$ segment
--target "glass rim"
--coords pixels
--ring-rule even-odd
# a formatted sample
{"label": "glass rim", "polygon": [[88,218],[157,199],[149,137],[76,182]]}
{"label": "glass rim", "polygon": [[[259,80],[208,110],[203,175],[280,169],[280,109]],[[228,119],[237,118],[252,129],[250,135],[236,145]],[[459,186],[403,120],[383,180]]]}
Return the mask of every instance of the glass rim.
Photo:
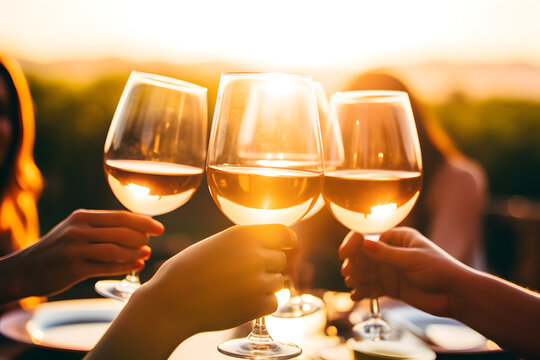
{"label": "glass rim", "polygon": [[408,93],[404,91],[396,90],[353,90],[351,91],[339,91],[333,94],[330,98],[336,98],[343,101],[348,102],[387,102],[402,101],[409,98]]}
{"label": "glass rim", "polygon": [[205,87],[183,80],[167,76],[151,73],[132,70],[130,74],[131,79],[132,75],[150,82],[149,83],[159,84],[160,86],[165,85],[170,88],[176,88],[174,89],[184,90],[188,92],[201,93],[207,93],[208,89]]}
{"label": "glass rim", "polygon": [[281,76],[295,78],[305,79],[309,79],[313,80],[312,75],[302,74],[296,74],[280,72],[222,72],[221,77],[258,77],[277,76]]}

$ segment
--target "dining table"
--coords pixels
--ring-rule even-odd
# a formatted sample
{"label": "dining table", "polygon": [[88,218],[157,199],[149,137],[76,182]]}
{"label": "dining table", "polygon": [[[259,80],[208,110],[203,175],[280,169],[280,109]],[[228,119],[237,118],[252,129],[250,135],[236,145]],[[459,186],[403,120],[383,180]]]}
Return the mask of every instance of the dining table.
{"label": "dining table", "polygon": [[[69,360],[83,359],[85,355],[105,330],[123,305],[119,302],[111,299],[94,298],[61,300],[43,304],[35,309],[14,309],[3,314],[0,320],[0,360],[19,360],[46,359]],[[324,309],[317,313],[295,319],[268,317],[267,322],[271,334],[277,341],[290,341],[299,344],[304,350],[297,360],[341,360],[376,359],[377,357],[365,357],[361,344],[353,340],[352,325],[364,316],[367,310],[367,302],[352,302],[346,293],[314,289],[308,292],[322,298],[325,304]],[[519,357],[498,347],[495,343],[455,320],[435,317],[398,301],[387,298],[381,298],[382,315],[403,331],[402,339],[408,339],[408,346],[411,342],[423,350],[423,359],[456,360],[490,359],[497,360],[515,360]],[[246,335],[250,329],[250,323],[238,327],[222,331],[208,332],[195,335],[180,344],[170,356],[169,360],[195,359],[214,360],[232,359],[218,352],[217,345],[228,339]],[[54,328],[55,323],[68,326],[64,333],[54,333],[48,338],[39,338],[40,331],[44,333]],[[93,324],[94,328],[68,328],[76,322],[70,317],[77,315],[83,325]],[[387,356],[380,359],[392,359]]]}

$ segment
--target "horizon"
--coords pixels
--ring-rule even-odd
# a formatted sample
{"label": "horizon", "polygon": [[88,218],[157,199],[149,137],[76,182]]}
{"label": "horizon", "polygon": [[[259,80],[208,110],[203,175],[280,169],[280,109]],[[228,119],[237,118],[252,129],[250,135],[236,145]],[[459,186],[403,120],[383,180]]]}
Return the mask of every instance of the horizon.
{"label": "horizon", "polygon": [[[412,91],[422,100],[434,103],[446,101],[451,95],[460,94],[479,100],[497,97],[536,101],[540,101],[540,65],[523,62],[511,62],[498,64],[481,62],[426,61],[384,68],[408,84]],[[204,86],[216,86],[221,72],[230,71],[275,71],[295,73],[294,69],[283,67],[276,70],[275,66],[242,65],[231,61],[210,61],[199,63],[177,63],[160,60],[150,61],[136,61],[119,57],[107,57],[109,58],[78,60],[60,60],[44,64],[22,59],[18,59],[24,71],[45,78],[57,79],[75,84],[89,83],[103,76],[125,73],[126,77],[131,70],[154,72],[173,77],[187,75],[194,81],[208,81],[212,84],[198,84]],[[358,66],[354,68],[339,68],[327,66],[316,68],[307,74],[311,75],[325,86],[328,95],[336,91],[344,91],[354,76],[362,72],[381,68],[376,67],[368,68]]]}

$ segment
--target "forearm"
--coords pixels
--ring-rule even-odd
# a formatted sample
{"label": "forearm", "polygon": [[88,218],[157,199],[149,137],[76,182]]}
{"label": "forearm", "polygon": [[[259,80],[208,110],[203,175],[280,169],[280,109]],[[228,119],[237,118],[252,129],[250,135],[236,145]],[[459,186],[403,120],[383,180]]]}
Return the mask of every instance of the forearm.
{"label": "forearm", "polygon": [[180,343],[194,334],[189,326],[184,327],[166,315],[166,311],[153,304],[151,291],[145,292],[146,289],[140,288],[132,297],[111,325],[109,329],[96,346],[85,358],[85,360],[101,359],[130,359],[134,360],[166,359]]}
{"label": "forearm", "polygon": [[494,276],[481,272],[471,271],[471,275],[457,285],[453,303],[453,313],[454,317],[483,334],[504,348],[518,353],[523,356],[540,357],[540,347],[538,343],[538,334],[540,334],[540,295]]}

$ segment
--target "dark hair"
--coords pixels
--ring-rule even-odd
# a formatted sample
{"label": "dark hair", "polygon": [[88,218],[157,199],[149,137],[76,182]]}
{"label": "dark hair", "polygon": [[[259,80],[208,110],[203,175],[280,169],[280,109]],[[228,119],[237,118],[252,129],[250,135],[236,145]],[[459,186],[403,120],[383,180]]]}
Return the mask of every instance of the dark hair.
{"label": "dark hair", "polygon": [[7,190],[6,187],[15,170],[16,157],[21,143],[21,133],[22,133],[19,110],[19,99],[15,85],[11,76],[4,64],[0,62],[0,78],[6,86],[8,97],[6,107],[7,117],[10,121],[12,136],[12,140],[2,163],[0,163],[0,198],[1,200]]}
{"label": "dark hair", "polygon": [[[9,116],[12,123],[12,140],[5,161],[1,164],[0,185],[0,232],[9,234],[10,246],[13,250],[23,248],[33,243],[39,239],[39,227],[37,214],[36,203],[42,188],[42,177],[35,163],[33,155],[34,147],[35,125],[33,103],[26,79],[22,70],[16,61],[0,54],[0,75],[8,88]],[[3,243],[2,247],[6,250],[8,244]]]}

